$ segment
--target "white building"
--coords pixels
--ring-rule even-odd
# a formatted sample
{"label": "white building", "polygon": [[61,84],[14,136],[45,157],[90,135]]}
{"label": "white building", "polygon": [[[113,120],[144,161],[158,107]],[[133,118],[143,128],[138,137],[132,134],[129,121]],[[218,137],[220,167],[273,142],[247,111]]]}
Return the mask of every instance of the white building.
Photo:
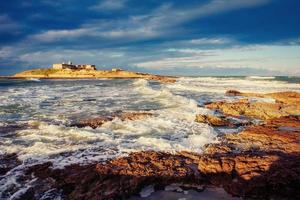
{"label": "white building", "polygon": [[66,69],[81,70],[96,70],[96,66],[94,65],[87,64],[77,65],[72,64],[71,60],[70,62],[69,60],[68,64],[63,63],[53,64],[52,67],[54,69]]}

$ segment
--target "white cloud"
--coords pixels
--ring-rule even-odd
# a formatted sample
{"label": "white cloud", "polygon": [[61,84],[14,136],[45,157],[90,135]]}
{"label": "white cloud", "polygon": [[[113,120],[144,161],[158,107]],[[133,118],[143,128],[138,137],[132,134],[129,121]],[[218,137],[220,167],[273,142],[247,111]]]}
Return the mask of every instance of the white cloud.
{"label": "white cloud", "polygon": [[249,67],[258,69],[271,70],[284,71],[287,73],[300,75],[299,71],[295,71],[299,66],[300,58],[297,54],[300,50],[300,46],[287,46],[265,45],[252,45],[244,47],[235,47],[231,48],[207,50],[195,49],[167,49],[166,51],[176,52],[177,56],[161,58],[162,59],[143,61],[134,65],[141,68],[154,69],[171,69],[175,70],[180,68],[189,67],[197,69],[210,67],[215,68],[215,67],[224,68],[240,68]]}
{"label": "white cloud", "polygon": [[62,39],[71,39],[80,37],[88,34],[91,30],[84,28],[79,28],[81,29],[65,30],[54,30],[46,31],[42,33],[37,34],[31,37],[32,39],[36,39],[39,41],[47,42],[56,41]]}
{"label": "white cloud", "polygon": [[218,45],[227,44],[232,42],[233,41],[227,38],[201,38],[199,39],[193,39],[188,41],[188,43],[196,45]]}
{"label": "white cloud", "polygon": [[128,0],[104,0],[99,3],[89,8],[93,10],[108,11],[114,11],[119,10],[124,8],[127,1]]}
{"label": "white cloud", "polygon": [[96,64],[101,67],[101,64],[108,63],[113,59],[121,59],[124,55],[124,53],[120,51],[116,50],[92,50],[88,51],[84,50],[79,50],[59,49],[55,49],[53,50],[42,51],[38,51],[27,53],[20,53],[22,54],[18,58],[20,62],[26,63],[29,65],[39,67],[48,67],[52,65],[50,64],[57,62],[61,62],[71,60],[77,63],[89,63]]}
{"label": "white cloud", "polygon": [[[79,29],[65,30],[50,30],[46,32],[38,34],[32,37],[42,41],[47,42],[66,39],[75,39],[86,36],[91,37],[116,40],[114,39],[123,39],[136,40],[156,38],[169,36],[173,36],[179,34],[183,34],[184,31],[177,26],[192,19],[196,19],[232,10],[245,8],[263,5],[270,0],[253,0],[249,1],[241,0],[213,0],[204,5],[195,6],[187,8],[177,8],[169,4],[165,4],[145,15],[131,16],[127,18],[123,19],[98,20],[83,24]],[[99,8],[114,9],[121,8],[124,4],[125,0],[113,0],[109,1],[102,1],[98,6]],[[226,40],[207,39],[203,39],[190,41],[195,44],[213,43],[217,44],[226,43]]]}
{"label": "white cloud", "polygon": [[169,48],[165,49],[159,46],[140,49],[135,47],[129,48],[117,48],[97,50],[97,49],[90,50],[82,49],[57,49],[41,50],[37,51],[28,49],[28,46],[22,47],[6,47],[0,48],[0,60],[5,60],[16,61],[24,66],[45,67],[49,67],[52,63],[70,60],[76,63],[91,63],[100,66],[108,66],[108,68],[113,66],[128,67],[137,67],[139,71],[150,71],[154,72],[163,70],[171,72],[175,72],[179,70],[184,73],[184,69],[193,69],[194,72],[201,71],[201,69],[215,69],[219,68],[232,70],[237,69],[237,71],[247,68],[269,71],[276,71],[277,76],[279,71],[283,71],[281,74],[300,75],[299,67],[300,59],[299,54],[300,50],[300,46],[294,46],[288,45],[284,46],[274,45],[251,45],[249,46],[235,47],[206,50],[194,48]]}

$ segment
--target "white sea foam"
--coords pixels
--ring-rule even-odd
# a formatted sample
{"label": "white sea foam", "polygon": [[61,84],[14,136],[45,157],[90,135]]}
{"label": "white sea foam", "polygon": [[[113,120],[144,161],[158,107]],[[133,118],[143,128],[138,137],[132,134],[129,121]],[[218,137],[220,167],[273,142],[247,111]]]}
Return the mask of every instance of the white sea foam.
{"label": "white sea foam", "polygon": [[272,92],[285,91],[289,90],[294,91],[300,91],[300,84],[292,83],[287,83],[285,82],[266,79],[253,79],[231,78],[207,77],[190,78],[186,77],[181,77],[175,84],[169,85],[170,88],[175,90],[182,91],[200,92],[211,93],[220,93],[224,94],[225,91],[232,89],[239,90],[245,92],[263,92],[261,93]]}
{"label": "white sea foam", "polygon": [[[14,122],[22,124],[28,123],[33,127],[18,131],[14,134],[1,135],[0,153],[17,153],[19,159],[23,161],[22,165],[8,172],[0,181],[0,199],[7,194],[7,190],[12,187],[20,188],[19,195],[26,190],[25,184],[18,181],[24,169],[30,165],[50,161],[54,164],[54,168],[62,168],[68,165],[76,163],[82,164],[104,160],[126,155],[131,152],[143,150],[154,150],[174,153],[178,151],[190,151],[201,153],[205,144],[215,142],[217,134],[213,128],[206,124],[196,123],[194,119],[196,114],[214,114],[213,111],[197,106],[207,101],[224,100],[233,100],[238,97],[225,97],[224,92],[229,89],[254,92],[270,92],[288,90],[300,91],[300,85],[268,80],[252,80],[232,78],[225,78],[202,77],[198,78],[180,78],[175,84],[159,84],[143,80],[80,80],[52,81],[28,82],[23,86],[0,87],[0,114],[1,126]],[[96,129],[69,127],[70,121],[94,117],[118,110],[131,111],[149,110],[154,115],[142,120],[124,121],[117,118]],[[273,99],[259,98],[250,98],[251,101],[273,102]],[[236,132],[228,129],[221,132]]]}
{"label": "white sea foam", "polygon": [[249,76],[245,78],[252,79],[267,79],[267,80],[271,79],[275,79],[277,77],[271,76]]}
{"label": "white sea foam", "polygon": [[154,186],[152,185],[148,185],[150,186],[147,186],[141,190],[140,195],[142,198],[143,198],[150,196],[154,191],[155,193]]}
{"label": "white sea foam", "polygon": [[[201,152],[203,145],[215,140],[216,134],[210,126],[194,122],[195,114],[211,112],[208,110],[197,106],[196,100],[190,99],[183,96],[173,94],[168,88],[161,86],[154,88],[150,86],[148,81],[142,80],[137,80],[132,83],[133,87],[133,91],[127,90],[127,92],[132,94],[136,97],[139,96],[139,100],[145,101],[146,100],[154,102],[161,108],[158,110],[153,110],[154,116],[143,120],[127,121],[122,121],[118,119],[111,121],[96,129],[88,128],[84,128],[68,127],[64,125],[55,125],[48,122],[41,122],[37,129],[28,129],[19,131],[15,138],[5,138],[3,144],[0,148],[1,152],[12,153],[18,153],[20,159],[24,161],[28,160],[32,160],[36,162],[50,161],[54,163],[54,167],[63,167],[69,164],[90,162],[98,160],[102,160],[126,154],[133,151],[146,150],[153,150],[173,152],[185,150]],[[54,96],[54,93],[47,93],[38,100],[51,99],[55,99],[55,102],[49,106],[56,108],[57,102],[67,105],[66,100],[71,100],[65,96],[63,102],[60,96]],[[65,88],[59,88],[68,96],[71,89]],[[55,116],[50,114],[48,117],[54,120]],[[124,95],[130,101],[132,97]],[[72,99],[71,105],[77,104]],[[75,86],[74,90],[78,90],[79,86]],[[62,109],[70,110],[69,106]],[[28,91],[31,95],[34,91]],[[81,98],[79,94],[76,98]],[[33,99],[35,104],[37,99]],[[75,111],[78,111],[75,105]],[[85,111],[89,112],[89,108]],[[93,97],[98,99],[98,96]]]}

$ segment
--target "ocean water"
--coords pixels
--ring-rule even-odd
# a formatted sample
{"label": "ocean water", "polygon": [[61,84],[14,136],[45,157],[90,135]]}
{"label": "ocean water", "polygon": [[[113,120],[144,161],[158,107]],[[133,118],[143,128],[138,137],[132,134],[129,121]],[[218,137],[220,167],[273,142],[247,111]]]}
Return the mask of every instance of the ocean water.
{"label": "ocean water", "polygon": [[[107,79],[85,80],[0,80],[0,155],[16,153],[22,164],[0,177],[0,198],[14,198],[26,191],[34,182],[34,178],[29,182],[20,182],[19,178],[28,166],[49,161],[53,162],[55,168],[62,168],[67,165],[76,163],[83,164],[122,156],[134,151],[147,150],[165,151],[173,153],[184,150],[201,153],[205,144],[217,142],[217,136],[221,133],[225,134],[237,130],[225,129],[216,129],[206,124],[193,122],[197,113],[206,113],[213,114],[215,113],[200,106],[206,102],[222,100],[233,101],[239,97],[228,97],[224,95],[226,90],[233,89],[245,92],[257,92],[300,91],[300,78],[288,77],[180,77],[176,83],[163,84],[153,81],[138,79]],[[106,123],[101,127],[94,129],[88,127],[82,128],[70,127],[71,123],[84,119],[107,115],[115,111],[138,112],[150,112],[155,115],[145,119],[130,121],[122,121],[118,118]],[[253,98],[254,101],[274,102],[274,99],[258,98]]]}

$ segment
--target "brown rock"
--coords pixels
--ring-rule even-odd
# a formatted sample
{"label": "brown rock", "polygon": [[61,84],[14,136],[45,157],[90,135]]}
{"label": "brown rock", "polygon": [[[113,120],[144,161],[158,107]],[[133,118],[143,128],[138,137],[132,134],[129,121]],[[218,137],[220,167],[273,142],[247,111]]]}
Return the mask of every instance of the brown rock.
{"label": "brown rock", "polygon": [[204,153],[200,158],[198,167],[200,172],[208,175],[210,181],[216,185],[223,185],[226,190],[232,194],[244,197],[275,199],[299,197],[299,193],[294,184],[298,184],[300,180],[300,122],[299,117],[284,117],[267,121],[265,125],[250,126],[245,130],[238,134],[226,134],[220,144],[209,144]]}
{"label": "brown rock", "polygon": [[111,121],[114,119],[111,117],[96,117],[98,118],[94,118],[82,120],[78,123],[73,124],[70,126],[75,126],[80,128],[89,126],[90,127],[94,129],[101,126],[105,123],[109,121]]}
{"label": "brown rock", "polygon": [[206,108],[213,109],[217,109],[222,111],[225,115],[238,116],[242,115],[246,116],[265,120],[267,119],[278,118],[283,116],[296,115],[300,115],[300,93],[294,92],[281,92],[264,94],[254,93],[244,93],[234,90],[230,90],[226,92],[226,95],[231,96],[259,97],[268,98],[272,98],[276,100],[276,103],[254,102],[249,102],[248,99],[242,99],[235,102],[225,102],[223,101],[219,102],[215,102],[206,104]]}
{"label": "brown rock", "polygon": [[251,122],[247,121],[240,121],[230,120],[224,116],[217,116],[209,115],[205,115],[197,114],[196,117],[195,121],[201,123],[206,123],[211,125],[212,126],[227,126],[232,127],[247,126],[251,124]]}
{"label": "brown rock", "polygon": [[129,120],[136,120],[143,119],[147,117],[149,117],[153,115],[152,113],[142,112],[117,112],[113,113],[109,116],[103,116],[95,118],[88,119],[82,120],[80,122],[72,124],[71,126],[75,126],[80,128],[89,126],[95,129],[96,128],[101,126],[105,123],[109,121],[111,121],[116,118],[120,118],[122,121]]}
{"label": "brown rock", "polygon": [[229,90],[225,92],[225,95],[230,96],[242,96],[242,93],[236,90]]}
{"label": "brown rock", "polygon": [[237,96],[252,97],[264,97],[264,94],[256,93],[245,93],[235,90],[229,90],[225,92],[225,95],[230,96]]}
{"label": "brown rock", "polygon": [[236,117],[243,115],[256,118],[262,119],[266,119],[277,118],[283,116],[287,116],[295,113],[295,111],[291,111],[292,113],[282,110],[282,105],[277,103],[273,104],[274,103],[255,102],[253,103],[241,101],[236,101],[238,102],[216,102],[208,104],[204,107],[211,109],[216,109],[221,110],[224,114],[234,116],[238,116]]}
{"label": "brown rock", "polygon": [[287,104],[299,104],[300,102],[300,93],[298,92],[286,91],[288,92],[279,92],[263,94],[259,93],[245,93],[235,90],[229,90],[224,93],[228,96],[238,96],[253,97],[272,98],[276,100],[277,102]]}
{"label": "brown rock", "polygon": [[255,153],[251,152],[240,154],[220,154],[203,156],[199,162],[199,171],[206,174],[211,183],[215,185],[222,185],[226,191],[232,194],[246,198],[271,199],[287,199],[299,197],[299,193],[295,184],[299,183],[300,179],[299,175],[300,169],[299,155],[295,154],[275,154],[259,152]]}
{"label": "brown rock", "polygon": [[224,114],[234,116],[238,116],[243,115],[256,118],[263,119],[267,119],[278,118],[282,116],[295,115],[300,115],[300,103],[298,103],[298,100],[289,98],[291,99],[282,99],[282,101],[277,103],[254,102],[252,103],[248,101],[243,99],[235,102],[215,102],[207,104],[206,105],[205,107],[211,109],[217,109],[221,110]]}
{"label": "brown rock", "polygon": [[137,120],[144,119],[148,117],[153,116],[153,114],[152,113],[144,112],[120,112],[122,113],[118,115],[117,113],[116,116],[117,117],[119,117],[122,121],[129,120]]}
{"label": "brown rock", "polygon": [[163,76],[155,75],[153,76],[149,76],[148,80],[153,80],[158,81],[164,83],[172,83],[176,82],[176,77]]}
{"label": "brown rock", "polygon": [[[114,159],[106,163],[92,164],[84,166],[76,165],[67,166],[65,169],[51,169],[51,163],[47,163],[31,167],[27,172],[27,176],[34,176],[42,180],[54,180],[52,183],[52,187],[63,190],[63,194],[66,199],[120,199],[125,198],[132,194],[139,192],[144,186],[151,184],[156,184],[157,186],[161,186],[176,182],[190,184],[195,186],[201,178],[197,168],[197,163],[193,163],[192,159],[184,157],[180,155],[174,155],[166,153],[162,153],[151,151],[146,152],[141,152],[133,153],[126,157]],[[31,197],[40,196],[34,192],[36,191],[41,192],[38,188],[48,188],[42,185],[44,182],[40,182],[36,190],[32,190],[23,196]],[[47,184],[51,183],[48,181]]]}
{"label": "brown rock", "polygon": [[196,114],[196,118],[195,121],[201,123],[207,123],[214,126],[229,126],[230,124],[230,122],[226,119],[224,117],[220,117],[211,115],[204,115],[198,114],[197,116]]}

